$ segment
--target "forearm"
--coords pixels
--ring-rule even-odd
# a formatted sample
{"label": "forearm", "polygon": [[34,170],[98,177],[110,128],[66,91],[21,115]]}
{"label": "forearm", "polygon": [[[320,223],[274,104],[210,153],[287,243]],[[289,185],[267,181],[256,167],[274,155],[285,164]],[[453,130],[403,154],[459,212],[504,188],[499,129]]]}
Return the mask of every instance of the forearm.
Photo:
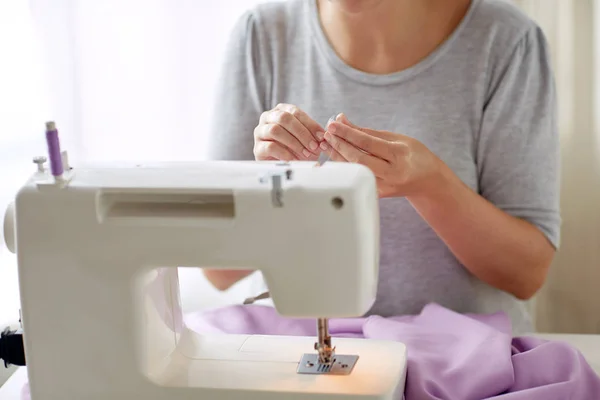
{"label": "forearm", "polygon": [[431,190],[419,195],[407,197],[414,208],[446,244],[455,256],[470,272],[481,280],[501,290],[511,293],[521,299],[529,299],[542,286],[549,266],[556,250],[541,232],[532,224],[509,215],[466,186],[447,166],[442,165]]}
{"label": "forearm", "polygon": [[252,270],[230,270],[216,269],[202,268],[203,272],[208,281],[218,290],[227,290],[236,283],[255,272]]}

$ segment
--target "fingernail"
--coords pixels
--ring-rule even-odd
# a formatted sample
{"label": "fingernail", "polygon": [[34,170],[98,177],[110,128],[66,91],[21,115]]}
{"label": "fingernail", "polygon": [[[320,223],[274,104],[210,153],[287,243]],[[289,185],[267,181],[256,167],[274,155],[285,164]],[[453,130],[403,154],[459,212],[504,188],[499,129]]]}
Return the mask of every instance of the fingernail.
{"label": "fingernail", "polygon": [[305,157],[308,158],[312,155],[311,154],[308,150],[304,149],[303,150],[302,152]]}
{"label": "fingernail", "polygon": [[310,150],[314,151],[315,150],[318,148],[318,143],[314,141],[311,141],[309,144]]}
{"label": "fingernail", "polygon": [[328,144],[322,143],[321,142],[320,147],[321,149],[325,151],[326,151],[330,148],[326,145]]}
{"label": "fingernail", "polygon": [[317,133],[316,131],[316,136],[318,140],[323,140],[324,136],[324,132],[320,131],[318,131]]}
{"label": "fingernail", "polygon": [[328,128],[328,132],[335,133],[336,131],[336,126],[334,125],[330,125]]}

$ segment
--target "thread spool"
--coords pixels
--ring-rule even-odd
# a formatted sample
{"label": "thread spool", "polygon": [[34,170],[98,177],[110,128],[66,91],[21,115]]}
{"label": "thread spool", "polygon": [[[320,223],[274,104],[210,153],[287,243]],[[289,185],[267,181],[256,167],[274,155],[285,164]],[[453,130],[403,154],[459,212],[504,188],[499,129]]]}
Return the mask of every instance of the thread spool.
{"label": "thread spool", "polygon": [[51,172],[54,177],[62,177],[64,170],[58,132],[56,124],[52,121],[46,123],[46,138],[48,150],[50,167]]}

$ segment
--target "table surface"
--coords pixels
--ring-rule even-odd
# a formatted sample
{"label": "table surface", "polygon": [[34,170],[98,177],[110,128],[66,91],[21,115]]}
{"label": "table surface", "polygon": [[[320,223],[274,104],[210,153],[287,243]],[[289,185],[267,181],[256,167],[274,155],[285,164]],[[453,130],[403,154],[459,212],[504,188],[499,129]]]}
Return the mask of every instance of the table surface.
{"label": "table surface", "polygon": [[[579,350],[583,355],[594,370],[600,375],[600,335],[585,335],[563,334],[534,334],[529,336],[539,337],[543,339],[562,341],[566,342]],[[9,379],[0,389],[0,400],[20,400],[20,395],[23,387],[27,381],[27,371],[25,366],[16,370],[14,374]]]}

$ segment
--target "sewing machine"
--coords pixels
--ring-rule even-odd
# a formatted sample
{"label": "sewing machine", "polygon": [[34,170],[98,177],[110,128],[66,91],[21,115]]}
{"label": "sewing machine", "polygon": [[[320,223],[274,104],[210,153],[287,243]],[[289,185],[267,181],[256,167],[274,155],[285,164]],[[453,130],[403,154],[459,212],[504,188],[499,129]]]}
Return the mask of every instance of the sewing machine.
{"label": "sewing machine", "polygon": [[[5,214],[6,243],[18,256],[25,348],[32,400],[97,399],[129,400],[232,399],[401,399],[406,377],[406,348],[402,343],[356,339],[331,339],[326,325],[329,318],[359,316],[368,311],[376,296],[379,255],[379,220],[375,178],[366,167],[347,163],[330,163],[316,167],[312,163],[230,162],[142,165],[126,167],[71,168],[66,153],[60,149],[55,125],[47,124],[50,169],[44,156],[35,158],[37,169]],[[177,266],[262,270],[277,312],[284,316],[316,318],[316,337],[195,334],[185,326],[179,301]]]}

